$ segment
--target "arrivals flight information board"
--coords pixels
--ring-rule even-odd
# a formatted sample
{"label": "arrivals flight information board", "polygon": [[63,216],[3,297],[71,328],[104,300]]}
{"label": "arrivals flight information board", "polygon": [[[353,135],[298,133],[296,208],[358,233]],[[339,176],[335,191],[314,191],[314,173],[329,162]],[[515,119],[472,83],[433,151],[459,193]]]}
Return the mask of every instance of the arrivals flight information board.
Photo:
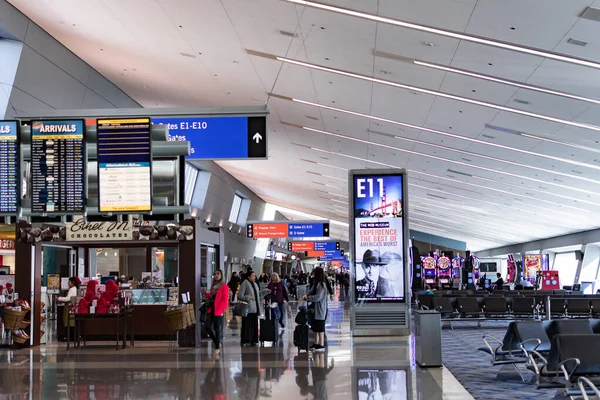
{"label": "arrivals flight information board", "polygon": [[0,214],[9,213],[17,213],[18,191],[18,148],[17,135],[18,123],[15,121],[0,121]]}
{"label": "arrivals flight information board", "polygon": [[151,124],[149,118],[132,118],[128,119],[97,119],[98,151],[98,176],[99,198],[99,212],[151,211],[152,193],[151,166]]}
{"label": "arrivals flight information board", "polygon": [[84,211],[85,205],[85,134],[84,120],[48,120],[46,121],[32,121],[31,132],[32,209],[32,213],[80,213]]}

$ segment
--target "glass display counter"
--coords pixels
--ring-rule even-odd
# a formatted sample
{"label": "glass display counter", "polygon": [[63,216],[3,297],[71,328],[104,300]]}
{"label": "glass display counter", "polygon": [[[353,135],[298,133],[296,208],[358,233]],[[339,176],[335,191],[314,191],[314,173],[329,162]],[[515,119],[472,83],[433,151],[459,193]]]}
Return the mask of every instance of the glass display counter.
{"label": "glass display counter", "polygon": [[166,305],[168,298],[168,289],[164,288],[158,288],[156,289],[128,289],[122,291],[127,295],[131,295],[133,305]]}

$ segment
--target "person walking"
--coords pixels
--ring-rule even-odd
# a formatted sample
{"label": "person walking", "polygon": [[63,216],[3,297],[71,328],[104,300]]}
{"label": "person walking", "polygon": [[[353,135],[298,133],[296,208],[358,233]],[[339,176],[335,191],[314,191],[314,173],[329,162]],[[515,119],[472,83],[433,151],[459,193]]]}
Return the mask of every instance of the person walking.
{"label": "person walking", "polygon": [[212,304],[207,309],[207,313],[208,323],[205,324],[206,332],[213,341],[215,347],[212,353],[217,354],[220,352],[222,335],[223,321],[223,315],[228,306],[229,294],[229,290],[228,286],[224,284],[222,272],[221,270],[216,270],[213,275],[213,282],[210,290],[207,295],[208,299]]}
{"label": "person walking", "polygon": [[277,273],[273,273],[271,276],[271,281],[268,285],[267,289],[270,290],[270,297],[271,301],[277,304],[277,308],[279,312],[278,318],[280,326],[285,329],[285,313],[284,302],[289,302],[288,294],[284,284]]}
{"label": "person walking", "polygon": [[237,273],[238,272],[233,272],[233,273],[228,283],[228,286],[231,293],[230,301],[232,304],[235,300],[236,293],[239,285],[240,283],[240,279]]}
{"label": "person walking", "polygon": [[258,317],[261,312],[260,290],[256,280],[257,280],[256,273],[250,271],[247,276],[247,278],[242,283],[238,292],[238,300],[240,300],[248,303],[248,312],[247,316],[242,318],[241,337],[241,345],[246,345],[257,346],[259,340],[258,335]]}
{"label": "person walking", "polygon": [[325,326],[328,310],[328,292],[325,280],[324,272],[322,268],[319,267],[314,269],[314,284],[308,293],[303,298],[303,300],[311,302],[314,304],[314,315],[312,320],[311,327],[315,335],[315,342],[313,347],[315,351],[325,351]]}

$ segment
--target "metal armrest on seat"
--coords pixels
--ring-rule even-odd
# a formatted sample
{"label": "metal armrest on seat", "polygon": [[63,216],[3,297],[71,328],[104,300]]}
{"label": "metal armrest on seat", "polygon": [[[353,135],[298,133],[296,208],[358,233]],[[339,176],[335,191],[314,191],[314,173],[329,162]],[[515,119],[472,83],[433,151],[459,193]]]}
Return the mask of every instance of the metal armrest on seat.
{"label": "metal armrest on seat", "polygon": [[[565,377],[567,384],[570,382],[573,375],[578,367],[581,363],[579,359],[575,358],[570,358],[562,361],[557,365],[563,373]],[[567,369],[566,365],[572,362],[576,363],[575,364],[574,368],[569,372]]]}
{"label": "metal armrest on seat", "polygon": [[[536,375],[536,376],[540,376],[542,369],[547,366],[548,362],[546,358],[540,354],[537,350],[531,350],[529,353],[528,357],[530,361],[529,365],[533,368]],[[536,360],[536,356],[541,362],[541,364],[538,364]]]}
{"label": "metal armrest on seat", "polygon": [[537,350],[537,349],[540,345],[542,342],[540,339],[536,338],[531,338],[519,343],[519,346],[524,354],[525,357],[528,357],[528,351],[525,347],[525,343],[526,344],[530,342],[536,343],[535,347],[531,350],[533,351]]}
{"label": "metal armrest on seat", "polygon": [[421,305],[420,308],[420,310],[429,310],[429,308],[427,306],[423,305]]}
{"label": "metal armrest on seat", "polygon": [[600,391],[588,378],[584,377],[579,377],[577,384],[584,400],[590,400],[590,399],[587,393],[586,387],[594,393],[597,398],[600,398]]}

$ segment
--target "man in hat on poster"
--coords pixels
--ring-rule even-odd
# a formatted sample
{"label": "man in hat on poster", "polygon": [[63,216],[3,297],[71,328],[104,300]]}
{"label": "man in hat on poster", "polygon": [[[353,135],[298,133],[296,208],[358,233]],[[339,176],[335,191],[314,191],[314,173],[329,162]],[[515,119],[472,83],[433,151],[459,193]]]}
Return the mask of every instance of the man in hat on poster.
{"label": "man in hat on poster", "polygon": [[380,254],[378,250],[367,250],[363,255],[362,264],[361,262],[362,269],[357,268],[356,273],[356,299],[367,298],[376,298],[376,290],[379,279],[380,271],[381,266],[386,264],[381,259]]}

